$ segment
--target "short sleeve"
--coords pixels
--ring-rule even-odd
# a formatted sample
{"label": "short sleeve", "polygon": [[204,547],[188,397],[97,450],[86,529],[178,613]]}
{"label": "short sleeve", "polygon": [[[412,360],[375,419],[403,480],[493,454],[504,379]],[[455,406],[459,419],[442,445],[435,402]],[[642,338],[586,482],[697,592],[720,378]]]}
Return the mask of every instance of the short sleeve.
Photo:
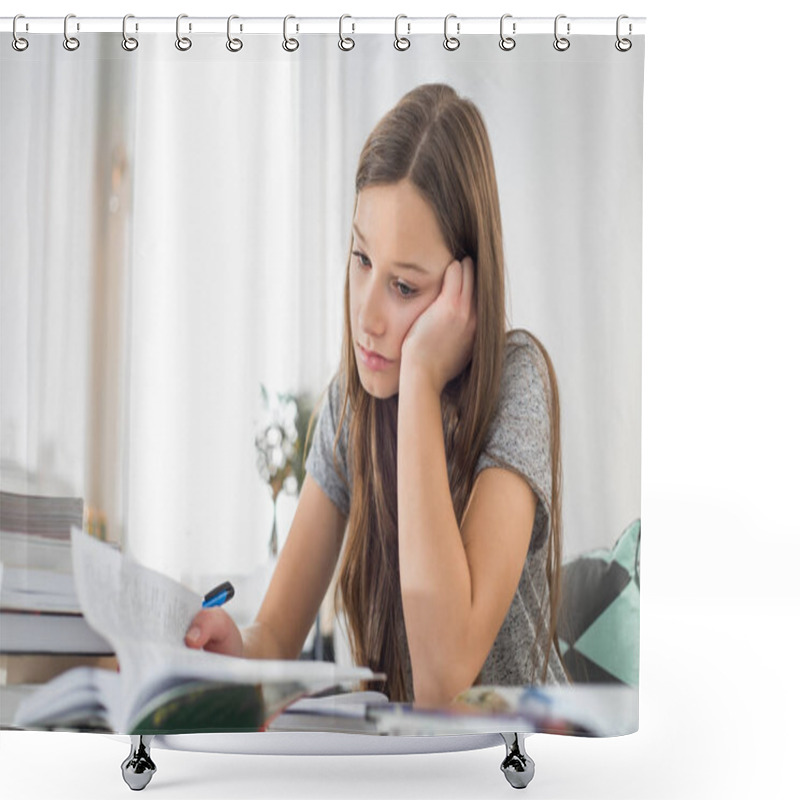
{"label": "short sleeve", "polygon": [[552,501],[552,480],[550,446],[550,387],[546,362],[540,350],[528,336],[519,331],[509,336],[498,404],[491,423],[485,445],[476,465],[475,476],[485,468],[496,467],[514,470],[528,482],[538,499],[532,535],[532,549],[538,549],[547,538]]}
{"label": "short sleeve", "polygon": [[338,375],[330,382],[323,397],[305,467],[306,473],[310,475],[344,516],[349,516],[350,499],[349,476],[347,469],[347,438],[348,428],[346,420],[340,438],[336,442],[336,436],[342,405],[342,391]]}

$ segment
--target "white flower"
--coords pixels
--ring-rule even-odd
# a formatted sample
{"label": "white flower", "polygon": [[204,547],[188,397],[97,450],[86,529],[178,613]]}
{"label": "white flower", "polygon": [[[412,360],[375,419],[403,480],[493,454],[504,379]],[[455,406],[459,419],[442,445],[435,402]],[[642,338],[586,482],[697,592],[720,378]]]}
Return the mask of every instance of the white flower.
{"label": "white flower", "polygon": [[291,396],[269,392],[261,385],[261,392],[265,407],[265,415],[255,439],[257,454],[257,468],[262,479],[269,484],[284,472],[280,485],[291,472],[291,460],[294,455],[298,440],[297,421],[298,411],[297,404]]}

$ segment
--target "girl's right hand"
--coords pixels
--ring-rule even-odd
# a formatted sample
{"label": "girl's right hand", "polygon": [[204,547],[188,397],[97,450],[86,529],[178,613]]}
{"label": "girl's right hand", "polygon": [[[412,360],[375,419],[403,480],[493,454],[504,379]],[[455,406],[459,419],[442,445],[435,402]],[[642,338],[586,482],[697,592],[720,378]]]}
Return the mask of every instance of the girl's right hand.
{"label": "girl's right hand", "polygon": [[192,620],[184,640],[186,645],[193,649],[203,649],[207,651],[238,657],[244,657],[244,647],[241,632],[230,616],[221,608],[201,609]]}
{"label": "girl's right hand", "polygon": [[430,384],[440,395],[447,383],[463,371],[472,357],[477,324],[477,315],[474,285],[475,279],[475,268],[472,259],[468,256],[461,261],[453,260],[445,270],[441,289],[435,300],[416,318],[406,334],[401,347],[401,387],[409,372],[416,371],[427,377]]}

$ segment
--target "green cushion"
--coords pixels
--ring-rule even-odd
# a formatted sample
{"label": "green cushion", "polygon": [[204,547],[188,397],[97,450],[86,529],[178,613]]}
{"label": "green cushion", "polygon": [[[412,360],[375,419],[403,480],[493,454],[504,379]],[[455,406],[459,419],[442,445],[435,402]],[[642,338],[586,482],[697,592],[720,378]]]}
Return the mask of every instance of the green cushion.
{"label": "green cushion", "polygon": [[638,518],[628,526],[610,550],[601,549],[585,553],[562,566],[562,603],[559,614],[558,631],[562,657],[573,681],[621,683],[637,687],[639,679],[639,628],[640,582],[639,576],[640,522]]}

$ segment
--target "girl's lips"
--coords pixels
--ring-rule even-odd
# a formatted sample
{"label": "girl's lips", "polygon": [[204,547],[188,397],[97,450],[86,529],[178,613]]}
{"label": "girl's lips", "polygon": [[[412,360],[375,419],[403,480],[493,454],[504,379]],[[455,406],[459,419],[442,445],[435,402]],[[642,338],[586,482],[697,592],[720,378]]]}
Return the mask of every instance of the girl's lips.
{"label": "girl's lips", "polygon": [[392,364],[392,361],[387,359],[380,355],[372,351],[368,351],[359,344],[357,346],[359,357],[363,364],[369,369],[375,371],[383,370]]}

